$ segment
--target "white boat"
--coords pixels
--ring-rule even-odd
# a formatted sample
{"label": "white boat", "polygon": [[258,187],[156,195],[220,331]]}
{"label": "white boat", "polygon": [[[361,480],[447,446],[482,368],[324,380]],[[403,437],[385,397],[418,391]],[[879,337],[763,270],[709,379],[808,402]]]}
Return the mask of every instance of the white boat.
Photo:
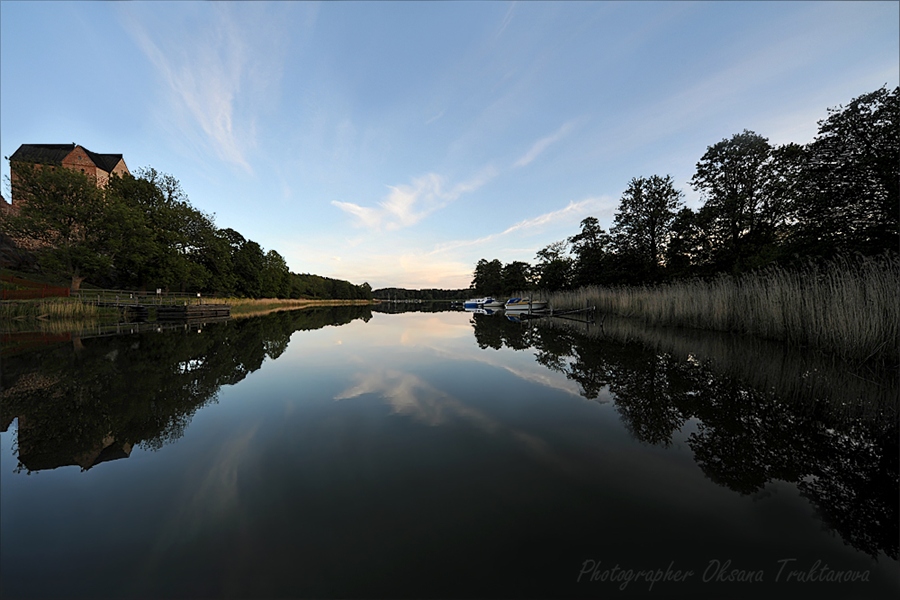
{"label": "white boat", "polygon": [[485,298],[470,299],[465,301],[464,308],[468,309],[481,308],[501,308],[505,305],[501,302],[496,300],[491,297],[483,297]]}
{"label": "white boat", "polygon": [[529,312],[545,310],[547,307],[547,301],[534,301],[529,298],[510,298],[506,303],[504,307],[507,312],[512,311]]}

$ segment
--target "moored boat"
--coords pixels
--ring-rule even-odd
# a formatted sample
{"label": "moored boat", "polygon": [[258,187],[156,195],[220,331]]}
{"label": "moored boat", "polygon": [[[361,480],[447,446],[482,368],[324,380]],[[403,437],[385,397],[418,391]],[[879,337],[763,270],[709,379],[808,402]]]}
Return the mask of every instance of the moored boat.
{"label": "moored boat", "polygon": [[502,302],[496,300],[491,297],[483,297],[485,298],[470,299],[465,301],[464,308],[468,309],[481,308],[501,308],[504,306]]}
{"label": "moored boat", "polygon": [[510,298],[506,303],[504,307],[506,311],[539,311],[547,309],[547,301],[536,301],[529,298]]}

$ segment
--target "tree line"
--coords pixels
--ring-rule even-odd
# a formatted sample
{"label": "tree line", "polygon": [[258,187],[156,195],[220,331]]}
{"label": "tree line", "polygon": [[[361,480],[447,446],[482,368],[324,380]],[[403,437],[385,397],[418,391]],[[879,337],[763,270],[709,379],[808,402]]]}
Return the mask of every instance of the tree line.
{"label": "tree line", "polygon": [[482,259],[476,265],[471,286],[480,294],[502,295],[535,288],[553,291],[591,285],[629,285],[655,283],[686,277],[705,277],[721,273],[739,274],[774,264],[791,267],[808,260],[830,260],[840,255],[859,254],[868,257],[900,249],[900,107],[897,90],[884,87],[854,99],[845,106],[829,109],[827,117],[818,122],[818,133],[810,144],[772,145],[767,138],[747,129],[709,147],[698,163],[690,184],[704,202],[698,210],[686,207],[671,175],[633,176],[622,195],[611,229],[605,231],[594,216],[581,220],[579,233],[548,245],[536,253],[535,264]]}
{"label": "tree line", "polygon": [[395,288],[381,288],[377,289],[372,292],[373,297],[380,300],[414,300],[437,301],[466,300],[470,295],[471,291],[468,289],[416,289],[412,290],[403,288]]}
{"label": "tree line", "polygon": [[37,246],[39,264],[43,271],[68,276],[75,291],[85,279],[104,288],[161,289],[258,298],[298,298],[371,299],[371,288],[367,283],[356,285],[346,281],[309,274],[298,274],[290,271],[284,258],[276,250],[268,250],[231,228],[220,229],[215,225],[214,217],[193,207],[179,181],[171,175],[158,172],[152,168],[139,169],[135,175],[113,176],[105,187],[99,187],[83,173],[68,169],[16,164],[12,184],[19,209],[15,213],[3,217],[3,229],[15,237]]}

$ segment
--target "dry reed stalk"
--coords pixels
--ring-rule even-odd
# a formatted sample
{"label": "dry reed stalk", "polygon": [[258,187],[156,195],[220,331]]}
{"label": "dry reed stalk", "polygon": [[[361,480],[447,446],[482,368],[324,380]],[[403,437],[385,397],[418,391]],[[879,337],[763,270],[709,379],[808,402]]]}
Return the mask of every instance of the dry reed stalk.
{"label": "dry reed stalk", "polygon": [[548,300],[556,311],[596,306],[599,312],[640,319],[652,324],[738,332],[820,349],[850,360],[871,360],[895,364],[900,356],[900,305],[895,298],[900,285],[900,257],[892,256],[853,260],[842,258],[821,267],[811,265],[799,270],[773,268],[739,277],[722,275],[710,281],[689,280],[655,286],[613,287],[591,286],[570,291],[532,294],[536,298]]}

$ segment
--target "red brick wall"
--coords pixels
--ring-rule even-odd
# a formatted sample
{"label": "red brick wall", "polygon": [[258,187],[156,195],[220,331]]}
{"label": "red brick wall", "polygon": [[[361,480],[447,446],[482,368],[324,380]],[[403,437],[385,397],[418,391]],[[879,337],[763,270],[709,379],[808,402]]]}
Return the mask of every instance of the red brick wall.
{"label": "red brick wall", "polygon": [[100,170],[80,146],[76,146],[74,150],[62,160],[62,166],[76,171],[80,171],[96,181]]}

